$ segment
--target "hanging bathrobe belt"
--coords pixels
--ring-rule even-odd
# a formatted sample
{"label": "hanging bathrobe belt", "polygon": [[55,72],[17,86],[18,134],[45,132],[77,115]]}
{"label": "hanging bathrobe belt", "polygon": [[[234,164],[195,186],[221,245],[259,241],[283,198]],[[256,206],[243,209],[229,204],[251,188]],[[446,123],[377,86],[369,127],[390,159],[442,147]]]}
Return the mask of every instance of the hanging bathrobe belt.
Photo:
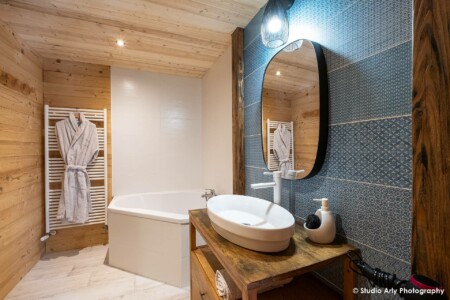
{"label": "hanging bathrobe belt", "polygon": [[[69,164],[70,165],[65,165],[65,172],[63,173],[67,173],[71,170],[79,171],[85,174],[86,178],[86,184],[89,190],[90,188],[90,182],[89,177],[86,166],[77,165],[73,165]],[[66,182],[68,176],[64,175],[65,179],[64,180],[64,185],[65,187],[67,183],[68,185],[68,182]],[[90,197],[89,193],[88,196],[89,197]]]}
{"label": "hanging bathrobe belt", "polygon": [[[59,219],[65,219],[69,222],[76,223],[85,223],[89,218],[88,213],[92,211],[92,206],[90,194],[90,182],[86,167],[86,166],[67,164],[66,163],[62,186],[62,192],[56,218]],[[68,177],[69,171],[76,171],[76,175]],[[86,175],[84,179],[79,176],[78,171]],[[82,181],[86,184],[81,185]]]}
{"label": "hanging bathrobe belt", "polygon": [[[84,173],[86,177],[86,184],[88,191],[90,190],[91,185],[87,171],[86,166],[77,165],[73,165],[69,164],[70,165],[65,165],[65,173],[69,172],[71,170],[80,171]],[[89,204],[89,212],[90,212],[92,208],[91,205],[91,198],[90,193],[89,191],[86,196],[87,196],[87,200]],[[67,176],[65,176],[64,183],[63,182],[64,187],[67,187],[68,185]]]}
{"label": "hanging bathrobe belt", "polygon": [[[69,164],[70,165],[65,165],[65,173],[69,172],[71,170],[80,171],[85,174],[86,178],[86,184],[89,190],[90,188],[90,183],[89,176],[87,172],[86,166],[77,165],[73,165]],[[67,183],[65,178],[65,180],[64,181],[64,185]],[[88,197],[90,197],[90,196],[88,193]],[[67,178],[66,176],[64,177]]]}
{"label": "hanging bathrobe belt", "polygon": [[86,166],[74,165],[72,165],[68,164],[70,165],[65,165],[65,167],[66,171],[73,170],[78,170],[86,172]]}

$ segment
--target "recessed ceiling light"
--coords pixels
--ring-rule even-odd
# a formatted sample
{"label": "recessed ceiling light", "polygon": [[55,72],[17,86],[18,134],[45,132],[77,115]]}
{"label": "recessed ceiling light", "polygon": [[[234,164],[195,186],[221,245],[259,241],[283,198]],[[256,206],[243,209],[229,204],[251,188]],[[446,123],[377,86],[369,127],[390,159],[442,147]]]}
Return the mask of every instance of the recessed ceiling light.
{"label": "recessed ceiling light", "polygon": [[124,40],[120,39],[119,38],[116,42],[117,46],[122,47],[126,46],[125,45],[125,44]]}
{"label": "recessed ceiling light", "polygon": [[280,70],[279,72],[278,70],[276,73],[276,76],[280,76],[281,74]]}

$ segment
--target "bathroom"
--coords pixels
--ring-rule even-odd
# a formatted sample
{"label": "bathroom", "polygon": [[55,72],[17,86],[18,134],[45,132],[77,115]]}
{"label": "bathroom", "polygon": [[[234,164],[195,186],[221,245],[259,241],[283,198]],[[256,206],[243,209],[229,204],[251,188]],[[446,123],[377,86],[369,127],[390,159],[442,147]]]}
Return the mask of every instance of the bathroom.
{"label": "bathroom", "polygon": [[[414,299],[447,299],[444,292],[450,288],[449,222],[450,168],[450,110],[449,105],[450,2],[446,0],[179,0],[79,1],[63,0],[0,0],[0,299]],[[89,126],[91,142],[76,150],[88,153],[83,163],[73,163],[73,155],[60,156],[73,145],[63,138],[73,127]],[[290,91],[301,82],[307,82],[306,105],[315,105],[314,114],[291,101],[293,106],[284,107]],[[287,157],[274,156],[276,129],[287,129]],[[245,211],[253,216],[264,215],[273,228],[263,228],[239,219]],[[358,274],[363,265],[380,275],[395,274],[397,279],[384,280]],[[67,198],[81,203],[83,213],[68,219]],[[280,71],[277,64],[296,53],[301,57]],[[284,236],[281,243],[272,243],[268,236]],[[235,212],[223,219],[222,209],[228,208]],[[325,215],[330,229],[324,231]],[[299,129],[297,119],[306,118]],[[429,291],[420,297],[413,292]],[[280,98],[271,97],[276,88]],[[269,120],[280,122],[270,128]],[[320,228],[327,238],[317,236]],[[274,45],[270,39],[282,36]],[[279,23],[269,23],[277,15]],[[319,221],[318,230],[310,225]]]}

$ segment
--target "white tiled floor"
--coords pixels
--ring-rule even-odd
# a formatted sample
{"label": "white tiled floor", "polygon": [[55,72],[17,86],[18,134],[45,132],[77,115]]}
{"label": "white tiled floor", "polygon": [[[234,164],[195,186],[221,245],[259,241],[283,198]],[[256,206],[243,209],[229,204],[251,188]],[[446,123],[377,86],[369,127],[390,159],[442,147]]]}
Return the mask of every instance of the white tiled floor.
{"label": "white tiled floor", "polygon": [[182,289],[126,272],[109,266],[105,264],[108,246],[95,246],[79,250],[69,251],[45,255],[8,295],[5,300],[31,299],[84,300],[110,299],[163,300],[189,300],[189,293],[188,289]]}

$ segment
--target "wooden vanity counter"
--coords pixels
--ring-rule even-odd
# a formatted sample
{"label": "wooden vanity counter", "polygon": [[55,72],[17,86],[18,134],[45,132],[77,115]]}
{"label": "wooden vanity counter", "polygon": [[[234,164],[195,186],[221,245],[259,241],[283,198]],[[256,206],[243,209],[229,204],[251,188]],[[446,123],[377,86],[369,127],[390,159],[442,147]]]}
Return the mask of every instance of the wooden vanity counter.
{"label": "wooden vanity counter", "polygon": [[[227,271],[237,286],[242,290],[242,300],[259,298],[258,292],[274,286],[286,280],[324,267],[337,260],[344,259],[344,299],[356,299],[356,295],[351,292],[356,285],[356,275],[349,267],[350,262],[346,255],[348,250],[355,250],[356,248],[348,244],[336,243],[325,245],[315,244],[309,240],[302,226],[296,224],[295,233],[288,248],[282,252],[274,253],[262,253],[243,248],[232,243],[220,236],[212,227],[206,209],[190,210],[190,238],[191,260],[191,299],[220,299],[215,290],[214,274],[217,269],[222,267]],[[208,246],[196,247],[196,231],[203,237]]]}

